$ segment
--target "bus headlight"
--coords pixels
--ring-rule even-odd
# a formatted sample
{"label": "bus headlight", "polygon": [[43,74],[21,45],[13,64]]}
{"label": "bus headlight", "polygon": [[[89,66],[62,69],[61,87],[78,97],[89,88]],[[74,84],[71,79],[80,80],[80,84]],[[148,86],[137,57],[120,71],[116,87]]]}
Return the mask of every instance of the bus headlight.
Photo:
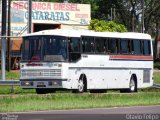
{"label": "bus headlight", "polygon": [[25,67],[23,66],[25,65],[21,65],[21,68]]}
{"label": "bus headlight", "polygon": [[52,81],[49,81],[48,84],[50,86],[62,86],[62,81],[56,80]]}
{"label": "bus headlight", "polygon": [[49,81],[49,86],[51,86],[58,85],[58,81],[51,81],[50,83]]}
{"label": "bus headlight", "polygon": [[33,86],[33,82],[27,81],[22,81],[21,84],[23,86]]}
{"label": "bus headlight", "polygon": [[62,67],[62,64],[58,64],[58,67]]}

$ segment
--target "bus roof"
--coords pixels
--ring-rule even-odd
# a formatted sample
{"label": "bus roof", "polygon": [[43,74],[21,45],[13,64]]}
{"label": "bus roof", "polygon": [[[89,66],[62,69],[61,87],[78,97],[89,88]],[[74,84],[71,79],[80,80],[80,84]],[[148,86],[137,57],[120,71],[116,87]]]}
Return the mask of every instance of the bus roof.
{"label": "bus roof", "polygon": [[141,33],[129,32],[120,33],[118,32],[89,32],[86,34],[87,33],[81,35],[84,36],[88,36],[99,37],[103,37],[118,38],[122,38],[137,39],[151,39],[151,36],[148,34]]}
{"label": "bus roof", "polygon": [[99,37],[103,37],[118,38],[122,38],[137,39],[151,39],[151,36],[148,34],[141,33],[129,32],[120,33],[118,32],[95,32],[88,30],[81,30],[65,29],[56,29],[52,30],[45,30],[41,31],[28,34],[23,36],[23,37],[30,36],[46,35],[55,35],[60,36],[75,37],[88,36]]}
{"label": "bus roof", "polygon": [[44,35],[55,35],[60,36],[75,37],[81,37],[81,35],[87,32],[92,32],[88,30],[79,30],[65,29],[55,29],[53,30],[45,30],[41,31],[28,34],[24,35],[23,37],[31,36]]}

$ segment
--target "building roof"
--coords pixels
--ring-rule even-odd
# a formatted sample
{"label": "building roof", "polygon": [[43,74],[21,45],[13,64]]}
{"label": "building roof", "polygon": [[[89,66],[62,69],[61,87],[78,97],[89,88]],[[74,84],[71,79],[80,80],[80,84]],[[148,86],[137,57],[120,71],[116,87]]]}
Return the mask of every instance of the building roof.
{"label": "building roof", "polygon": [[15,51],[19,51],[21,47],[22,42],[22,38],[18,38],[20,39],[12,40],[11,41],[11,50]]}

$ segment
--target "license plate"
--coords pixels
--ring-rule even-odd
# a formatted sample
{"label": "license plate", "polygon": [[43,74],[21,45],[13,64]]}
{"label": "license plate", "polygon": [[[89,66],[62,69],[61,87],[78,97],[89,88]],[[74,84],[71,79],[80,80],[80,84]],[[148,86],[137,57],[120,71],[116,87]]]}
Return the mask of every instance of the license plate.
{"label": "license plate", "polygon": [[38,82],[37,85],[44,85],[44,82]]}

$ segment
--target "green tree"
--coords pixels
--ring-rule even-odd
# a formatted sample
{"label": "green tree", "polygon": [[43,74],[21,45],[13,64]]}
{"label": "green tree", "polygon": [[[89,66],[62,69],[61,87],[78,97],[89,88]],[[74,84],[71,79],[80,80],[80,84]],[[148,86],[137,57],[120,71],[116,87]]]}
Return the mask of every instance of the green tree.
{"label": "green tree", "polygon": [[89,30],[94,30],[100,32],[105,32],[103,31],[108,32],[126,32],[127,30],[127,29],[124,25],[116,23],[117,22],[111,21],[107,22],[104,20],[103,20],[94,19],[90,21],[90,25],[88,26]]}
{"label": "green tree", "polygon": [[[89,4],[91,5],[91,15],[92,19],[97,19],[110,20],[112,16],[112,20],[113,20],[126,26],[129,32],[130,31],[141,32],[141,27],[142,5],[142,0],[68,0],[69,3]],[[159,16],[160,10],[160,4],[159,0],[144,0],[144,16],[145,32],[150,34],[156,36],[158,32],[157,32],[160,28],[160,14]],[[56,2],[63,2],[66,0],[34,0],[37,1]],[[156,31],[155,29],[156,27]]]}

